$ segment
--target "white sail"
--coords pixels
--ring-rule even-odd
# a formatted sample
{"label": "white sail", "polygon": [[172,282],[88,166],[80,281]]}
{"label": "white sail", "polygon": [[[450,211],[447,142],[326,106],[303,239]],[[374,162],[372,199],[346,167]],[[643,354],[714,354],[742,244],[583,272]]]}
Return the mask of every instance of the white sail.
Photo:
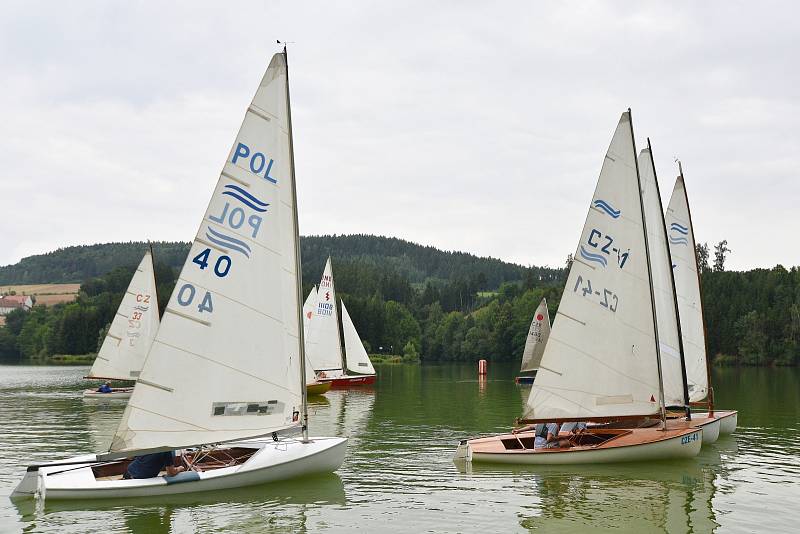
{"label": "white sail", "polygon": [[171,449],[257,436],[299,425],[302,396],[300,374],[298,321],[300,310],[296,287],[299,275],[295,260],[295,247],[298,240],[290,159],[286,64],[284,54],[274,55],[242,123],[165,312],[161,324],[111,446],[109,457],[118,452]]}
{"label": "white sail", "polygon": [[696,402],[705,399],[708,393],[707,355],[701,296],[696,253],[695,240],[684,180],[682,174],[676,181],[665,216],[674,272],[686,366],[686,371],[690,402]]}
{"label": "white sail", "polygon": [[334,377],[343,375],[343,361],[341,349],[335,293],[335,289],[330,258],[328,258],[317,292],[317,301],[309,326],[308,336],[306,340],[306,353],[310,362],[317,373],[325,373],[326,377]]}
{"label": "white sail", "polygon": [[347,369],[352,372],[362,374],[375,375],[375,370],[343,302],[341,300],[342,316],[342,326],[344,335],[344,339]]}
{"label": "white sail", "polygon": [[137,380],[145,359],[159,326],[159,318],[154,271],[151,253],[147,251],[135,272],[111,324],[98,354],[87,377],[92,378],[130,380]]}
{"label": "white sail", "polygon": [[642,150],[639,157],[639,166],[642,188],[642,197],[645,213],[651,262],[651,270],[657,315],[658,334],[665,402],[669,406],[684,406],[683,370],[681,360],[681,347],[670,256],[664,221],[662,204],[652,158],[652,153],[649,147]]}
{"label": "white sail", "polygon": [[[315,285],[304,302],[303,309],[303,317],[304,335],[305,339],[308,339],[309,331],[308,326],[313,315],[314,307],[316,303],[317,293],[317,288]],[[307,384],[311,384],[317,381],[316,373],[307,356],[306,355],[305,375]]]}
{"label": "white sail", "polygon": [[537,370],[540,364],[551,328],[546,300],[544,297],[535,311],[528,333],[524,349],[520,371],[525,372]]}
{"label": "white sail", "polygon": [[574,418],[655,414],[659,412],[659,385],[654,327],[635,151],[630,113],[622,114],[605,158],[550,336],[527,405],[526,418]]}

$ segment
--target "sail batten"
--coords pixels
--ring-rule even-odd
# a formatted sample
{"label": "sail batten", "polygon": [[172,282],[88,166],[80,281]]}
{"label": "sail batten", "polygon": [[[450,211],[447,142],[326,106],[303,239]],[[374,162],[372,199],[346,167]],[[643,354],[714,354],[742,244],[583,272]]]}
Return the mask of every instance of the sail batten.
{"label": "sail batten", "polygon": [[110,447],[112,454],[158,449],[164,450],[251,438],[298,427],[303,395],[300,377],[300,305],[297,290],[299,273],[295,255],[298,236],[293,198],[293,175],[290,161],[286,63],[284,54],[274,55],[250,106],[270,112],[271,121],[247,111],[221,173],[169,302],[167,311],[140,374],[141,383],[159,386],[135,388]]}
{"label": "sail batten", "polygon": [[159,321],[155,277],[151,252],[147,251],[136,270],[125,293],[87,378],[126,380],[136,380],[143,365],[147,353],[159,327]]}
{"label": "sail batten", "polygon": [[622,113],[605,158],[593,196],[587,210],[587,215],[559,307],[525,411],[525,419],[548,419],[606,417],[657,414],[660,409],[658,400],[660,387],[653,315],[649,284],[650,276],[646,256],[643,213],[630,113]]}

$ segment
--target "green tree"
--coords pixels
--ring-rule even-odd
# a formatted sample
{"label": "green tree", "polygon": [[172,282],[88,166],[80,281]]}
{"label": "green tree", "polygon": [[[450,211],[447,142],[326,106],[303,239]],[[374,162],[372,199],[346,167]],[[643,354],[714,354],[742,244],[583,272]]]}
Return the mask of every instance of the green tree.
{"label": "green tree", "polygon": [[749,365],[759,365],[764,363],[767,352],[767,344],[768,340],[764,330],[763,320],[757,311],[753,310],[742,317],[736,324],[736,329],[738,333],[739,353],[742,363]]}
{"label": "green tree", "polygon": [[716,272],[720,272],[725,270],[724,264],[725,264],[727,253],[731,251],[727,246],[727,240],[721,240],[715,247],[715,257],[713,269]]}

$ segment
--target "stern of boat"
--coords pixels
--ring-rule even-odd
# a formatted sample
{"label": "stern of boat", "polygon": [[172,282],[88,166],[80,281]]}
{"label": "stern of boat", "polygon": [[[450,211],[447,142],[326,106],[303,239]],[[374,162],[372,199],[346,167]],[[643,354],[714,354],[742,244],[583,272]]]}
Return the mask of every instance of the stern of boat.
{"label": "stern of boat", "polygon": [[472,450],[469,444],[468,440],[461,440],[457,448],[453,458],[453,462],[472,462]]}

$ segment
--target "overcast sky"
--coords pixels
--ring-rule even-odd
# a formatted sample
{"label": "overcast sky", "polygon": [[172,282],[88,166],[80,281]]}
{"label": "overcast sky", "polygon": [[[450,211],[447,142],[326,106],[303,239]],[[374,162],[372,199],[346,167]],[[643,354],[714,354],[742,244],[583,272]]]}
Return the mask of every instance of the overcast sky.
{"label": "overcast sky", "polygon": [[280,39],[294,41],[289,54],[301,229],[302,234],[371,233],[528,264],[557,266],[575,249],[607,146],[621,112],[631,106],[638,146],[651,138],[665,206],[677,172],[674,157],[682,159],[698,241],[729,240],[729,269],[800,265],[800,140],[799,9],[794,2],[407,2],[194,2],[3,2],[0,28],[0,266],[63,246],[125,240],[192,240],[249,102]]}

